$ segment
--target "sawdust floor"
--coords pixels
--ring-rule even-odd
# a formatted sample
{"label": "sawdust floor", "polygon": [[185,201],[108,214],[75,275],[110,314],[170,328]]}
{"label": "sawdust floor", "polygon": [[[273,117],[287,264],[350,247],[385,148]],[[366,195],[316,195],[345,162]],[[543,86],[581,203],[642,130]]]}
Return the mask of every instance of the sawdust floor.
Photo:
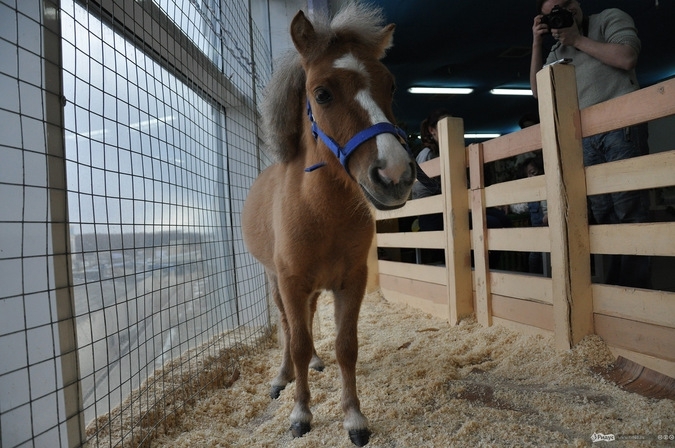
{"label": "sawdust floor", "polygon": [[[591,446],[592,434],[615,435],[611,446],[675,446],[675,442],[661,441],[658,436],[675,434],[675,400],[647,398],[622,390],[591,370],[609,366],[614,359],[598,337],[588,337],[572,350],[560,353],[554,350],[552,338],[518,334],[500,327],[484,328],[469,319],[455,327],[412,308],[387,302],[378,292],[365,298],[359,325],[359,357],[357,379],[363,412],[369,418],[372,435],[369,447],[496,447]],[[155,438],[151,446],[197,447],[353,447],[342,427],[342,413],[339,405],[341,386],[333,348],[334,334],[332,296],[327,294],[320,299],[316,347],[327,366],[322,373],[311,371],[312,410],[314,417],[311,433],[293,440],[288,429],[293,400],[294,384],[289,385],[278,400],[269,399],[269,382],[276,373],[282,351],[274,341],[266,351],[243,360],[240,378],[228,389],[215,390],[195,404],[194,410],[186,413],[169,432]]]}

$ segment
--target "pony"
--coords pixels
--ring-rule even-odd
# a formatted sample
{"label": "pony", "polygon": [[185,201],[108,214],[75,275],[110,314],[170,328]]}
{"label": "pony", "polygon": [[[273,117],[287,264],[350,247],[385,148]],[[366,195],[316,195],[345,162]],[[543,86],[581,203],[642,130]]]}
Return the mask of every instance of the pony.
{"label": "pony", "polygon": [[341,406],[344,412],[344,427],[354,445],[363,446],[368,443],[371,434],[357,395],[355,368],[358,354],[357,321],[367,282],[367,257],[374,234],[373,206],[379,209],[395,209],[405,204],[416,176],[416,167],[402,131],[393,124],[392,102],[395,83],[393,77],[381,61],[392,42],[394,24],[383,26],[382,10],[351,2],[332,18],[314,18],[311,22],[301,10],[293,18],[289,29],[295,47],[277,65],[267,86],[261,110],[265,141],[274,163],[261,173],[251,187],[242,212],[243,237],[248,250],[265,268],[271,294],[280,312],[280,321],[283,332],[283,359],[277,375],[272,381],[270,396],[277,399],[288,383],[295,381],[295,403],[290,416],[292,436],[299,437],[311,430],[310,391],[308,381],[309,367],[322,371],[323,363],[316,353],[312,337],[312,321],[321,291],[333,291],[336,329],[335,349],[342,380]]}

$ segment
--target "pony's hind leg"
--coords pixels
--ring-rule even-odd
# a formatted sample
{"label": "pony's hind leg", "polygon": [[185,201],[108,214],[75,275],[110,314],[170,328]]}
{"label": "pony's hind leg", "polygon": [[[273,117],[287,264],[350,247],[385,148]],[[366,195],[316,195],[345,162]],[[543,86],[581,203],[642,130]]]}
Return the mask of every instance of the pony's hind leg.
{"label": "pony's hind leg", "polygon": [[341,370],[342,384],[342,395],[341,402],[345,417],[343,427],[347,430],[352,443],[360,447],[366,445],[369,441],[371,432],[368,428],[368,419],[361,413],[360,404],[357,394],[355,368],[358,355],[357,322],[364,291],[365,291],[365,275],[363,281],[363,288],[356,286],[348,290],[340,291],[335,297],[335,319],[337,332],[336,339],[336,357]]}
{"label": "pony's hind leg", "polygon": [[312,358],[310,362],[309,367],[316,371],[321,372],[325,369],[325,365],[322,359],[318,355],[314,346],[314,335],[315,313],[316,313],[318,297],[320,296],[320,292],[316,292],[314,296],[312,297],[310,305],[310,318],[312,333],[311,335],[312,339],[312,345],[313,351]]}
{"label": "pony's hind leg", "polygon": [[294,368],[291,357],[290,350],[290,331],[284,308],[279,291],[276,277],[269,274],[270,286],[272,295],[280,313],[280,320],[283,348],[282,362],[277,375],[271,382],[270,396],[273,400],[279,398],[281,391],[284,390],[288,383],[292,382],[295,377]]}

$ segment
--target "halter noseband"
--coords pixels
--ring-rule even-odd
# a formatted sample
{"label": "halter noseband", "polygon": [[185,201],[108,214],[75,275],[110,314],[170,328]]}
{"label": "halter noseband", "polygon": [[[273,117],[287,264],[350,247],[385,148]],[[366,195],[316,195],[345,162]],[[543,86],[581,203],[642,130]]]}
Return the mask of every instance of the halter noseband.
{"label": "halter noseband", "polygon": [[[320,138],[329,149],[333,152],[347,172],[350,173],[347,164],[349,158],[356,148],[370,139],[380,134],[388,133],[400,137],[402,140],[401,144],[411,156],[412,153],[407,143],[407,136],[400,128],[388,122],[380,122],[360,131],[356,134],[342,147],[329,136],[320,129],[313,116],[309,100],[307,100],[307,113],[312,125],[312,131],[315,139]],[[321,166],[314,165],[316,166],[311,167],[315,169]]]}
{"label": "halter noseband", "polygon": [[[414,158],[411,150],[407,142],[407,136],[400,128],[388,122],[383,122],[377,123],[359,132],[350,139],[344,147],[340,147],[339,144],[321,130],[314,119],[309,101],[307,99],[307,113],[312,125],[312,131],[315,139],[320,138],[335,155],[339,159],[341,164],[350,175],[347,163],[348,159],[354,150],[360,145],[370,139],[380,134],[387,133],[400,137],[402,140],[401,144],[412,158],[416,169],[416,177],[418,181],[435,194],[439,194],[441,191],[440,180],[429,178]],[[306,172],[310,172],[324,166],[326,162],[321,162],[305,169]]]}

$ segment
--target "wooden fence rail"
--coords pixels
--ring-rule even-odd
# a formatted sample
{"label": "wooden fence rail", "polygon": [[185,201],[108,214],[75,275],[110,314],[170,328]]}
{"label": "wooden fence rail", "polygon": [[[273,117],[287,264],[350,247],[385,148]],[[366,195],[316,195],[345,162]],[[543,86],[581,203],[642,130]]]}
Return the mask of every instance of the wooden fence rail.
{"label": "wooden fence rail", "polygon": [[[440,176],[443,194],[412,201],[398,211],[378,212],[377,247],[381,250],[445,249],[445,266],[435,266],[381,259],[377,263],[379,286],[387,299],[408,304],[448,320],[453,324],[472,313],[482,325],[505,325],[523,332],[553,334],[557,347],[567,349],[589,334],[600,334],[614,353],[675,378],[675,292],[628,288],[592,283],[591,256],[602,257],[605,253],[675,257],[675,222],[605,225],[588,225],[587,195],[675,186],[675,150],[584,168],[581,141],[583,137],[675,114],[675,78],[582,110],[578,108],[574,67],[568,64],[545,67],[537,76],[541,124],[479,144],[463,145],[463,120],[453,117],[439,121],[440,157],[421,165],[430,176]],[[548,202],[548,226],[487,229],[485,208],[540,200]],[[486,186],[483,178],[484,164],[541,149],[544,158],[545,175]],[[488,259],[489,251],[547,252],[550,257],[551,277],[490,269]],[[427,232],[400,231],[388,225],[400,219],[431,213],[444,213],[444,230]]]}

